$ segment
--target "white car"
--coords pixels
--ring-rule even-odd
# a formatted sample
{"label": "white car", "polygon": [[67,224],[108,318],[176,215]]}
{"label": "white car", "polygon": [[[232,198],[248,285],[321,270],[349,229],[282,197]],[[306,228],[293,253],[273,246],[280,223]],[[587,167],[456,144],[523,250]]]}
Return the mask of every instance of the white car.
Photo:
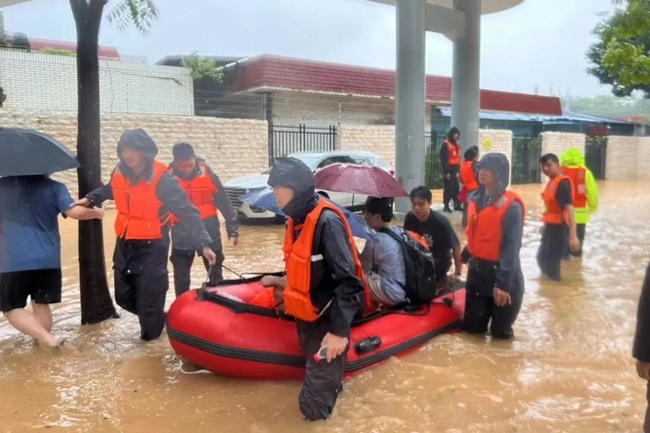
{"label": "white car", "polygon": [[[233,179],[223,185],[233,207],[237,210],[239,217],[250,220],[275,219],[277,215],[273,212],[261,209],[242,202],[239,197],[253,190],[267,188],[270,169],[262,173]],[[288,155],[290,157],[297,158],[303,162],[315,172],[329,165],[337,163],[348,163],[379,167],[388,172],[394,174],[389,164],[376,154],[365,151],[345,151],[341,150],[326,152],[301,152]],[[340,205],[353,210],[362,209],[367,196],[357,194],[316,190],[320,193]]]}

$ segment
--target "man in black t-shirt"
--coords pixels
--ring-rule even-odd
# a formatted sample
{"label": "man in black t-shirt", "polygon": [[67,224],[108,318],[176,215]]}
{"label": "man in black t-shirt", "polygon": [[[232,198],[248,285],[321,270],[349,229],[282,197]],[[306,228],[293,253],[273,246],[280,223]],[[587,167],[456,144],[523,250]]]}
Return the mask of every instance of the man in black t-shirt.
{"label": "man in black t-shirt", "polygon": [[537,256],[538,265],[543,274],[555,281],[561,281],[561,263],[564,247],[567,243],[567,234],[571,251],[579,251],[580,243],[578,239],[572,197],[572,188],[570,179],[562,174],[557,156],[553,154],[546,154],[539,160],[543,173],[550,178],[542,194],[545,207],[545,211],[542,218],[544,224],[541,230],[542,236],[540,247]]}
{"label": "man in black t-shirt", "polygon": [[[435,261],[436,271],[436,278],[440,286],[448,283],[453,284],[460,275],[462,270],[461,251],[459,239],[448,219],[440,213],[431,210],[432,195],[430,190],[424,186],[418,186],[410,192],[411,206],[412,210],[405,217],[403,229],[418,233],[429,243],[429,247]],[[447,278],[447,274],[451,267],[453,254],[455,272]]]}

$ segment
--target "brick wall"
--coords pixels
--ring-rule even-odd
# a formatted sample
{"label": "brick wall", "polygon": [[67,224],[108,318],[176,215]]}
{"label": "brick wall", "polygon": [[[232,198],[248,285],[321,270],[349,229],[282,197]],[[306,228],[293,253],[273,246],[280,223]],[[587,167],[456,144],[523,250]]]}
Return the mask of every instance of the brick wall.
{"label": "brick wall", "polygon": [[[193,84],[188,70],[184,68],[100,60],[100,73],[101,109],[102,113],[124,113],[178,115],[193,115]],[[77,78],[75,57],[5,50],[0,50],[0,84],[8,96],[4,107],[10,109],[31,110],[73,113],[77,111]]]}
{"label": "brick wall", "polygon": [[637,178],[637,171],[640,166],[646,163],[638,161],[639,151],[639,143],[640,139],[637,137],[620,137],[612,136],[608,138],[607,151],[606,174],[606,180],[631,180]]}
{"label": "brick wall", "polygon": [[[223,182],[239,176],[261,173],[268,167],[268,133],[266,121],[235,119],[223,119],[202,117],[129,115],[105,114],[102,117],[102,173],[104,182],[108,181],[111,172],[117,161],[116,150],[117,141],[124,130],[138,127],[146,130],[157,143],[159,150],[158,160],[165,163],[172,161],[171,149],[174,144],[180,141],[187,141],[195,147],[198,156],[205,158],[210,166],[217,172]],[[18,112],[0,111],[0,125],[7,127],[19,127],[39,130],[56,138],[74,151],[76,146],[77,124],[76,118],[72,116]],[[53,176],[67,184],[74,196],[77,190],[76,171],[67,171]]]}

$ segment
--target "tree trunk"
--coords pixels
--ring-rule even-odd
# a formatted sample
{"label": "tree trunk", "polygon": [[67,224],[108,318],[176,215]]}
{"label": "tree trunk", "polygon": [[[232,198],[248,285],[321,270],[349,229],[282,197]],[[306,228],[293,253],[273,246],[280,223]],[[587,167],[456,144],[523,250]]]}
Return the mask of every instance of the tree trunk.
{"label": "tree trunk", "polygon": [[[98,42],[99,29],[106,0],[70,0],[77,31],[78,114],[77,156],[82,167],[78,169],[79,196],[83,197],[92,190],[102,185],[101,176],[100,132],[100,100]],[[109,290],[106,273],[103,236],[103,226],[101,220],[79,221],[79,256],[80,276],[81,324],[95,324],[111,318],[118,318]]]}

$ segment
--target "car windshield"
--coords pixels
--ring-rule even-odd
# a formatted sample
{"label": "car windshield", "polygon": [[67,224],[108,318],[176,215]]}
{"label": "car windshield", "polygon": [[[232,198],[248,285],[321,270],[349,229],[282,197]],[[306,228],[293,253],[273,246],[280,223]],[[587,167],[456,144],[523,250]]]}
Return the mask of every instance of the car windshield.
{"label": "car windshield", "polygon": [[[293,154],[288,156],[294,158],[298,159],[307,165],[312,171],[315,170],[315,169],[317,165],[320,160],[320,156],[314,155],[297,155]],[[266,171],[261,174],[269,174],[271,169],[271,167],[270,167]]]}

